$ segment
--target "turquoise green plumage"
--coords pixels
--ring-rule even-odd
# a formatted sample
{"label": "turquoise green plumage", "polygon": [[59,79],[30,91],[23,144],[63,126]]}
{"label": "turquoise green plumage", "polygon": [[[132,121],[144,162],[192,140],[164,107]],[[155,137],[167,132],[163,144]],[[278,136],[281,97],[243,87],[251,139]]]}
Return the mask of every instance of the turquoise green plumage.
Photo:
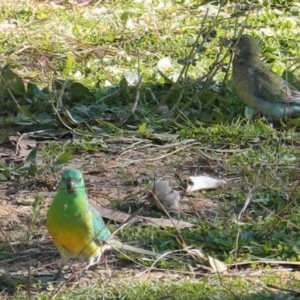
{"label": "turquoise green plumage", "polygon": [[300,115],[300,92],[294,87],[284,80],[278,75],[272,72],[268,65],[261,61],[259,55],[259,46],[258,41],[251,36],[244,34],[240,38],[234,50],[235,53],[233,61],[233,83],[237,94],[240,100],[248,106],[264,115],[278,118],[282,118],[284,116],[293,116]]}
{"label": "turquoise green plumage", "polygon": [[106,250],[113,249],[127,250],[148,255],[156,256],[157,253],[150,251],[125,244],[113,237],[104,222],[102,217],[96,208],[89,203],[84,184],[83,174],[78,169],[67,169],[63,174],[59,184],[59,188],[48,210],[46,222],[49,233],[52,237],[53,241],[60,253],[62,260],[62,267],[66,264],[70,258],[77,258],[88,263],[87,269],[93,263],[100,260],[101,256]]}

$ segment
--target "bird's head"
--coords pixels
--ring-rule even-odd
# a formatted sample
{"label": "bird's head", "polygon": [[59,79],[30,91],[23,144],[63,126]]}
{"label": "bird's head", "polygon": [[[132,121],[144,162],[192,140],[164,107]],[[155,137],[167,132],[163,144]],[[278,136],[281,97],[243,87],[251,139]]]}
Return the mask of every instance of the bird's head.
{"label": "bird's head", "polygon": [[62,177],[59,184],[59,188],[61,189],[65,189],[70,193],[74,192],[78,189],[85,189],[85,186],[82,172],[80,170],[73,168],[69,169],[68,169],[63,172]]}
{"label": "bird's head", "polygon": [[245,34],[243,34],[240,38],[234,41],[234,47],[235,57],[242,58],[242,59],[259,58],[259,45],[258,40],[249,35]]}

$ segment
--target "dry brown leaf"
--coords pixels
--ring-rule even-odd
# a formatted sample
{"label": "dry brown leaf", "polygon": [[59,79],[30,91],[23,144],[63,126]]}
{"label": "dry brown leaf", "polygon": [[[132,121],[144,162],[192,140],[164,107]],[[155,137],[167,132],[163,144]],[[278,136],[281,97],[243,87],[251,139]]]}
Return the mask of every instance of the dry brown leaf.
{"label": "dry brown leaf", "polygon": [[211,256],[207,255],[200,250],[198,249],[186,249],[187,253],[188,253],[197,257],[206,264],[208,264],[210,267],[212,272],[217,273],[222,273],[226,271],[227,271],[228,268],[224,263],[217,259]]}
{"label": "dry brown leaf", "polygon": [[210,266],[214,272],[218,273],[222,273],[226,271],[227,271],[228,268],[227,267],[224,263],[217,259],[210,256],[208,256],[208,261]]}
{"label": "dry brown leaf", "polygon": [[36,147],[37,143],[36,140],[32,139],[29,135],[29,133],[25,133],[19,136],[16,135],[12,136],[9,137],[9,141],[16,147],[15,149],[15,153],[11,155],[11,158],[18,161],[21,161],[28,156],[32,149]]}
{"label": "dry brown leaf", "polygon": [[94,205],[99,211],[104,218],[112,220],[121,223],[125,222],[125,221],[130,219],[129,223],[132,224],[136,224],[149,225],[157,227],[172,227],[183,228],[194,227],[194,225],[193,224],[188,222],[175,219],[171,219],[155,218],[139,216],[137,215],[133,217],[132,216],[128,214],[123,212],[117,211],[107,208],[101,207],[97,205]]}

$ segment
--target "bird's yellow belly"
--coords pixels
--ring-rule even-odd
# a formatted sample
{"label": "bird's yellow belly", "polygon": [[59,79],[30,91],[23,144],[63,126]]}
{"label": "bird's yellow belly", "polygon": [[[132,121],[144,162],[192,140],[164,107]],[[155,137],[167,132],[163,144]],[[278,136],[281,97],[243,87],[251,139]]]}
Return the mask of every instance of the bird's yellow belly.
{"label": "bird's yellow belly", "polygon": [[87,260],[90,258],[96,257],[101,253],[101,249],[92,238],[87,240],[87,235],[80,232],[76,232],[73,227],[73,230],[54,230],[51,234],[55,244],[58,249],[65,258],[76,258],[82,260]]}

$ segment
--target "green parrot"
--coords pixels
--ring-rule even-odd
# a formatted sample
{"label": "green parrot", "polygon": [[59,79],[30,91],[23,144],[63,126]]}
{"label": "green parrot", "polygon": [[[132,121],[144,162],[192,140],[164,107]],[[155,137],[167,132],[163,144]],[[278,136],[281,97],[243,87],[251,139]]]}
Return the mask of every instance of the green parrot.
{"label": "green parrot", "polygon": [[72,168],[64,171],[59,184],[59,188],[51,204],[47,213],[46,224],[53,241],[60,253],[62,261],[60,269],[54,278],[60,277],[63,266],[67,263],[70,258],[78,258],[79,260],[88,262],[86,269],[95,262],[99,262],[102,255],[106,250],[115,249],[126,250],[153,256],[159,256],[157,253],[125,244],[114,237],[106,226],[98,210],[89,203],[86,191],[82,172]]}
{"label": "green parrot", "polygon": [[272,72],[267,64],[261,61],[259,57],[259,45],[257,40],[251,36],[244,34],[239,39],[234,50],[235,53],[233,61],[233,73],[232,77],[234,86],[239,99],[251,108],[259,112],[268,117],[281,118],[285,116],[295,116],[300,114],[300,92],[294,87],[284,80],[278,75]]}

